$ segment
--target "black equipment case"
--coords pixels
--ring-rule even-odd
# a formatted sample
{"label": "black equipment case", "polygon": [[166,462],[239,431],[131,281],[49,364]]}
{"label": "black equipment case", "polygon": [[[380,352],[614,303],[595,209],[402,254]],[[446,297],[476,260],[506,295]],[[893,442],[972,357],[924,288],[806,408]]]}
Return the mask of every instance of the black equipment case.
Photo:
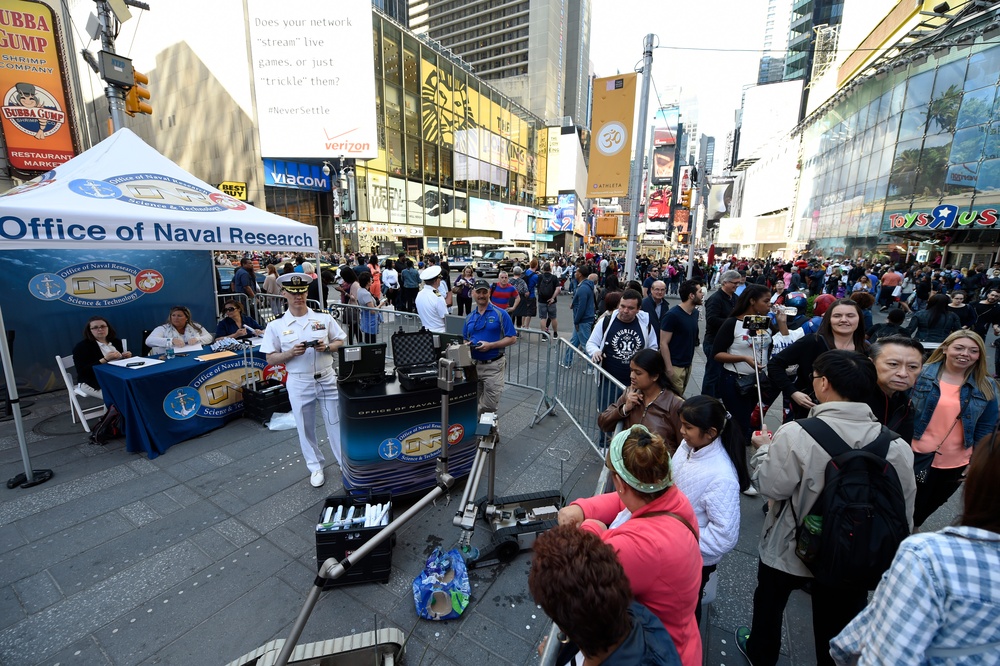
{"label": "black equipment case", "polygon": [[434,346],[434,334],[424,328],[415,332],[406,332],[399,330],[391,336],[394,363],[397,376],[402,387],[406,390],[414,390],[432,387],[436,386],[438,354]]}
{"label": "black equipment case", "polygon": [[281,382],[273,379],[269,379],[243,388],[243,398],[244,416],[263,424],[269,421],[273,413],[286,413],[291,411],[287,390]]}
{"label": "black equipment case", "polygon": [[[356,526],[333,531],[323,531],[319,529],[326,508],[341,506],[349,507],[354,506],[357,511],[356,515],[363,516],[365,505],[379,503],[384,504],[392,502],[392,493],[372,493],[365,496],[330,496],[325,499],[321,509],[317,525],[316,538],[317,570],[331,557],[339,562],[359,548],[382,530],[382,526],[370,527]],[[391,575],[392,552],[395,541],[395,535],[383,542],[368,555],[349,569],[340,577],[333,580],[327,579],[324,584],[324,590],[349,584],[374,582],[387,583]],[[388,513],[388,523],[393,520],[392,506]]]}

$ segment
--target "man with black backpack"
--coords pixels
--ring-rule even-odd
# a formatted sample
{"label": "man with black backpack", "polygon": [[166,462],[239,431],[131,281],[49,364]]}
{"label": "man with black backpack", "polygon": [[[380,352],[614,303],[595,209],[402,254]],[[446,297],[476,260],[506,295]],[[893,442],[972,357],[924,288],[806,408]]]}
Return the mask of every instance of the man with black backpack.
{"label": "man with black backpack", "polygon": [[872,360],[855,351],[833,350],[820,355],[813,364],[813,388],[819,403],[806,418],[780,426],[771,440],[766,434],[755,434],[751,441],[755,449],[750,464],[754,486],[771,502],[759,543],[758,585],[754,594],[752,628],[740,627],[736,629],[736,645],[754,666],[774,666],[779,656],[783,612],[791,591],[811,582],[814,638],[818,664],[833,664],[828,644],[867,603],[867,595],[890,565],[896,549],[911,531],[916,486],[911,445],[879,424],[866,401],[868,391],[878,380]]}

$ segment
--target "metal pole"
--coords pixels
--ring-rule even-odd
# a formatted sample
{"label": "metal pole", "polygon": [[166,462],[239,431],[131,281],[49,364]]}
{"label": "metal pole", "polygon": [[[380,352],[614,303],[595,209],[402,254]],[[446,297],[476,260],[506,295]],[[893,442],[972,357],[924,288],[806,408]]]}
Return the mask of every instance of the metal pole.
{"label": "metal pole", "polygon": [[689,213],[689,241],[688,268],[687,276],[689,280],[693,278],[694,253],[695,244],[697,236],[696,232],[698,227],[696,214],[699,208],[698,197],[698,190],[692,185],[693,190],[692,195],[692,207]]}
{"label": "metal pole", "polygon": [[[105,95],[108,99],[110,115],[114,132],[125,126],[125,91],[111,84],[105,87]],[[113,16],[109,3],[105,0],[97,0],[97,6],[101,32],[102,47],[106,52],[115,53],[115,43],[111,27]]]}
{"label": "metal pole", "polygon": [[[676,212],[680,199],[680,177],[681,165],[683,158],[682,152],[683,132],[683,123],[678,120],[677,131],[675,142],[674,161],[671,182],[670,211],[669,222],[667,233],[668,237],[672,235],[674,230],[676,217]],[[671,255],[673,249],[671,244]]]}
{"label": "metal pole", "polygon": [[653,44],[655,35],[647,34],[644,40],[643,64],[642,71],[643,76],[637,133],[635,145],[636,154],[634,161],[636,167],[633,171],[630,189],[631,200],[629,215],[629,227],[625,270],[626,280],[632,279],[635,273],[637,250],[638,216],[641,199],[642,175],[642,167],[645,150],[644,146],[649,96],[651,84],[651,72],[653,56]]}

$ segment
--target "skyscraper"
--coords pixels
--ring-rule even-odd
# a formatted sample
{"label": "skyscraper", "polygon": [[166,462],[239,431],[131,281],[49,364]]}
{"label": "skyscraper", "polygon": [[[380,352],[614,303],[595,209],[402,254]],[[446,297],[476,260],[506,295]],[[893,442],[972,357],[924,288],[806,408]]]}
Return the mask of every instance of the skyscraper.
{"label": "skyscraper", "polygon": [[[760,85],[783,80],[785,64],[785,47],[787,42],[791,11],[791,0],[768,0],[768,7],[764,32],[763,54],[760,61],[757,84]],[[777,50],[772,50],[775,45],[779,46]]]}
{"label": "skyscraper", "polygon": [[813,77],[813,63],[817,56],[817,40],[822,42],[819,56],[825,60],[836,48],[835,33],[841,22],[844,0],[793,0],[784,75],[784,80],[804,79],[807,85]]}
{"label": "skyscraper", "polygon": [[428,35],[470,63],[479,77],[490,82],[512,99],[549,122],[559,122],[563,116],[572,116],[575,124],[582,124],[587,108],[591,0],[450,0],[435,2],[424,0],[409,0],[409,27],[415,33]]}

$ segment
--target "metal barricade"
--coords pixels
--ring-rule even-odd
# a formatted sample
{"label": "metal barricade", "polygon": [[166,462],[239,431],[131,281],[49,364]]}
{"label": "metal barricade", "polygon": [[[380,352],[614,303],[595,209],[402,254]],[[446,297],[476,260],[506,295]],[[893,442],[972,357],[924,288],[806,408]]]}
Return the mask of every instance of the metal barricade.
{"label": "metal barricade", "polygon": [[[585,352],[571,345],[564,339],[558,338],[552,348],[549,361],[556,364],[551,396],[586,438],[595,452],[603,458],[606,435],[601,432],[597,425],[597,417],[602,412],[622,394],[626,387],[588,358]],[[562,363],[566,358],[570,359],[570,363]]]}
{"label": "metal barricade", "polygon": [[535,417],[528,427],[533,427],[548,415],[554,412],[555,404],[551,397],[549,387],[554,378],[552,350],[554,346],[554,339],[548,334],[537,329],[518,328],[518,343],[505,348],[506,364],[505,383],[539,392],[540,396],[535,411]]}
{"label": "metal barricade", "polygon": [[328,311],[348,335],[347,344],[374,343],[387,343],[387,358],[392,358],[391,336],[398,331],[413,332],[420,330],[422,326],[419,316],[413,313],[395,311],[391,309],[382,308],[376,309],[381,318],[376,334],[370,335],[362,335],[360,329],[360,319],[363,312],[372,312],[372,309],[361,306],[336,303],[330,305]]}
{"label": "metal barricade", "polygon": [[228,293],[225,293],[216,295],[216,305],[217,317],[221,319],[224,314],[224,304],[228,301],[234,301],[240,304],[243,308],[243,312],[247,314],[259,323],[264,324],[258,317],[258,309],[256,301],[249,298],[246,294]]}

